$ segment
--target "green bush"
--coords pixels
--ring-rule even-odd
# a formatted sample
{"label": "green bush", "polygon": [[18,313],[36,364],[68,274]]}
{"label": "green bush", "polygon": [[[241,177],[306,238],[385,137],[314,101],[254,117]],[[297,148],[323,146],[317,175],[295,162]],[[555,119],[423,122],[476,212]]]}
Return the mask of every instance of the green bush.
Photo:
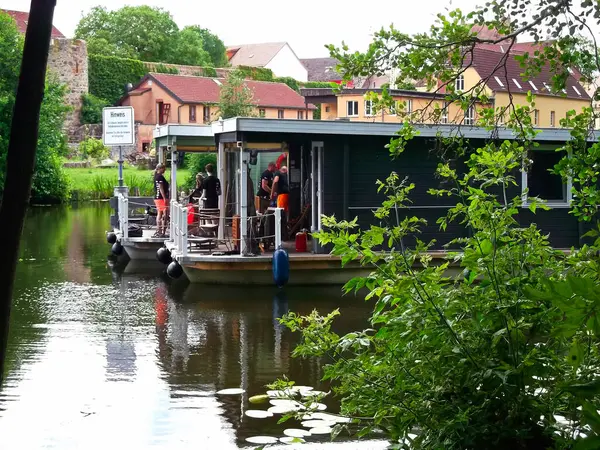
{"label": "green bush", "polygon": [[102,140],[89,137],[82,141],[79,145],[79,149],[81,156],[85,159],[89,158],[94,160],[99,161],[106,158],[110,155],[110,149],[103,144]]}
{"label": "green bush", "polygon": [[293,78],[291,77],[278,77],[273,79],[274,82],[283,83],[287,85],[292,89],[297,92],[299,92],[299,82]]}
{"label": "green bush", "polygon": [[245,78],[252,79],[258,81],[273,81],[274,77],[273,72],[269,69],[260,67],[238,66],[237,65],[236,70]]}
{"label": "green bush", "polygon": [[82,98],[81,122],[84,124],[98,124],[102,123],[102,111],[104,107],[109,106],[109,102],[103,99],[99,98],[92,94],[84,94]]}
{"label": "green bush", "polygon": [[307,82],[302,83],[301,87],[304,88],[332,88],[340,86],[336,83],[330,82],[309,81]]}
{"label": "green bush", "polygon": [[90,93],[99,98],[106,99],[110,104],[114,104],[125,94],[125,88],[128,83],[136,84],[147,74],[148,70],[142,61],[109,56],[95,55],[89,55],[88,59],[89,63],[89,89]]}
{"label": "green bush", "polygon": [[195,153],[186,155],[186,165],[190,172],[190,173],[187,179],[184,183],[184,189],[193,189],[195,185],[195,178],[198,173],[205,173],[205,166],[210,163],[214,165],[216,171],[217,159],[217,155],[214,153]]}

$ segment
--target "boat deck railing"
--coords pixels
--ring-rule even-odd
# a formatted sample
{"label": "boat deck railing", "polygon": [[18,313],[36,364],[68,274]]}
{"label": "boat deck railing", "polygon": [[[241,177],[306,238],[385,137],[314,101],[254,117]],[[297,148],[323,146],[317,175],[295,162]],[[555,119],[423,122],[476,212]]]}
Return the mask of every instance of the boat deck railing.
{"label": "boat deck railing", "polygon": [[[170,208],[170,236],[167,242],[171,250],[172,254],[184,257],[188,255],[192,250],[192,244],[198,240],[202,240],[214,243],[216,248],[221,242],[239,240],[241,244],[249,237],[248,231],[254,228],[250,225],[266,217],[263,215],[249,216],[242,218],[238,216],[233,217],[210,214],[208,215],[204,212],[191,212],[188,206],[171,199]],[[209,237],[191,236],[189,231],[190,227],[188,220],[190,213],[196,217],[218,223],[215,228],[225,229],[224,224],[229,221],[240,220],[240,233],[239,237],[220,238],[216,235]],[[253,236],[255,239],[260,240],[272,239],[274,243],[274,248],[276,249],[282,246],[282,233],[281,224],[283,208],[276,208],[273,210],[274,220],[274,235]],[[244,244],[240,245],[240,254],[243,256],[245,251]],[[246,227],[242,226],[242,220],[246,222]]]}

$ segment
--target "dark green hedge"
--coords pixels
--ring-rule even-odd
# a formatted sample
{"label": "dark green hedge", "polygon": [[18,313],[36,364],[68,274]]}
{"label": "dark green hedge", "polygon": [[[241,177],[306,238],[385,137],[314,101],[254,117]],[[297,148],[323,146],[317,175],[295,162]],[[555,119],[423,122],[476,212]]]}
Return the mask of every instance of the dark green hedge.
{"label": "dark green hedge", "polygon": [[136,84],[143,78],[148,71],[143,62],[137,60],[120,58],[111,56],[89,55],[89,92],[99,98],[106,99],[110,104],[114,104],[125,94],[125,86],[129,83]]}

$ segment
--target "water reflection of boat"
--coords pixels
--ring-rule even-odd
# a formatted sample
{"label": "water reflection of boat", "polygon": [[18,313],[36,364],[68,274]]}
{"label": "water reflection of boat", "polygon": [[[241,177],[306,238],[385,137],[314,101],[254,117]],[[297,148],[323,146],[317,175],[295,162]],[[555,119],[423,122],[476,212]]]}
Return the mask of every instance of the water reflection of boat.
{"label": "water reflection of boat", "polygon": [[278,319],[291,310],[307,314],[316,308],[324,313],[339,307],[343,308],[343,325],[349,330],[366,325],[364,301],[352,297],[342,298],[339,288],[289,287],[283,290],[266,287],[221,286],[192,284],[185,285],[160,283],[156,289],[155,311],[156,317],[157,358],[161,367],[162,378],[169,384],[171,398],[182,402],[193,393],[183,393],[180,387],[192,384],[198,387],[202,398],[212,397],[217,390],[230,387],[241,387],[246,390],[246,395],[231,397],[216,396],[224,415],[237,431],[239,437],[256,433],[256,423],[250,423],[244,419],[244,412],[249,406],[247,397],[265,392],[266,385],[285,374],[299,383],[311,385],[319,389],[327,389],[320,380],[322,361],[315,359],[292,358],[291,353],[298,337],[280,324]]}
{"label": "water reflection of boat", "polygon": [[207,285],[191,283],[187,284],[172,284],[169,288],[169,293],[175,301],[186,303],[199,303],[200,308],[234,309],[238,311],[255,310],[258,304],[270,308],[272,299],[276,296],[280,299],[284,298],[293,305],[302,303],[317,306],[321,303],[330,303],[339,302],[346,303],[346,299],[354,298],[353,294],[344,298],[341,288],[336,286],[289,286],[283,289],[279,289],[273,286],[257,286],[247,287],[236,285]]}

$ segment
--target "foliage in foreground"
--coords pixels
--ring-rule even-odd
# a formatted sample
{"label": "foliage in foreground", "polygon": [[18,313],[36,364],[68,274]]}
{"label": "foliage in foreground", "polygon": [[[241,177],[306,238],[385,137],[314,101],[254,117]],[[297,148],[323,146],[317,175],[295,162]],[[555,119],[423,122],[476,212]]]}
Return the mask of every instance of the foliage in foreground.
{"label": "foliage in foreground", "polygon": [[[374,213],[377,224],[361,231],[355,223],[323,217],[324,231],[316,236],[346,263],[356,260],[373,270],[369,277],[352,279],[345,287],[347,293],[365,289],[373,305],[370,328],[340,336],[331,330],[337,311],[322,317],[316,311],[306,317],[291,313],[282,320],[289,328],[303,334],[294,356],[328,358],[323,374],[341,400],[342,414],[356,418],[360,437],[375,429],[384,431],[393,448],[448,449],[600,449],[600,367],[599,346],[600,268],[598,258],[600,239],[566,253],[554,250],[536,224],[522,225],[518,216],[525,206],[534,214],[549,208],[541,199],[509,195],[536,148],[531,117],[536,100],[530,92],[525,105],[510,104],[506,110],[479,109],[477,124],[488,129],[493,139],[473,145],[461,137],[460,127],[448,138],[439,137],[439,189],[430,189],[430,195],[452,201],[447,214],[439,219],[439,239],[443,244],[449,224],[465,227],[465,236],[448,242],[448,259],[434,260],[430,251],[437,243],[419,239],[426,221],[408,210],[413,183],[394,173],[377,184],[386,199]],[[571,66],[581,67],[584,74],[600,72],[599,61],[572,43],[571,35],[586,28],[584,17],[598,17],[598,6],[590,1],[570,2],[539,2],[532,19],[521,11],[532,6],[527,0],[488,3],[481,11],[465,16],[459,10],[440,17],[429,33],[411,37],[394,30],[381,30],[366,54],[350,54],[332,47],[332,55],[341,59],[347,77],[377,73],[383,68],[396,68],[402,79],[422,79],[435,86],[439,78],[448,90],[446,100],[459,102],[463,111],[475,104],[486,104],[486,91],[480,85],[466,93],[451,90],[455,79],[466,69],[465,54],[478,43],[488,43],[471,32],[472,23],[487,24],[514,39],[525,30],[541,41],[541,30],[550,29],[558,42],[521,59],[524,74],[534,74],[546,65],[552,65],[552,92],[562,92]],[[587,141],[595,115],[591,107],[579,113],[570,112],[561,124],[571,129],[571,140],[558,150],[565,156],[553,171],[573,181],[573,214],[581,221],[597,220],[600,144]],[[399,157],[417,134],[409,116],[389,146],[391,157]],[[507,142],[494,138],[500,115],[505,113],[515,139]],[[389,106],[385,91],[377,100],[382,108]],[[600,237],[600,226],[587,237]]]}

